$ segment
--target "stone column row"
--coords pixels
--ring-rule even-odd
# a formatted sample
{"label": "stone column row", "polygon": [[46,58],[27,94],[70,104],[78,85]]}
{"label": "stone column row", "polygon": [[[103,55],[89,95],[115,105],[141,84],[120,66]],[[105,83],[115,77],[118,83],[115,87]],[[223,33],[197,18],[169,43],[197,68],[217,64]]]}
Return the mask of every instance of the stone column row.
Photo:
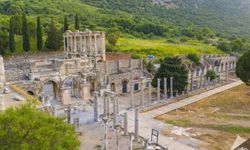
{"label": "stone column row", "polygon": [[[105,36],[104,38],[103,35],[99,36],[95,34],[91,34],[91,33],[88,35],[72,35],[64,36],[64,51],[67,52],[73,52],[75,53],[79,51],[83,53],[88,49],[89,49],[91,54],[92,53],[94,52],[95,55],[98,55],[98,45],[97,47],[98,41],[102,41],[99,43],[101,44],[100,46],[102,47],[100,51],[105,54],[105,45],[103,49],[103,44],[105,40]],[[87,43],[87,38],[89,42],[89,43]],[[80,45],[78,48],[78,44]],[[94,42],[94,46],[93,44]],[[90,44],[88,45],[86,44]],[[80,46],[80,50],[79,48]]]}
{"label": "stone column row", "polygon": [[[157,82],[157,100],[160,101],[161,99],[160,95],[161,79],[158,79]],[[173,98],[173,77],[170,77],[170,98]],[[167,78],[164,78],[164,95],[167,95]]]}

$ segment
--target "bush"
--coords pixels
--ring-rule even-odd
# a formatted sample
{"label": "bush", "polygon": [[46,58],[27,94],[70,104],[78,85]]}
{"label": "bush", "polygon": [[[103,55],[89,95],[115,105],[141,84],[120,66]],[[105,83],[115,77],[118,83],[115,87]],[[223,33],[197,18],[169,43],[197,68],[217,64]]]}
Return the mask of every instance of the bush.
{"label": "bush", "polygon": [[207,70],[206,77],[209,78],[211,79],[209,80],[214,80],[216,77],[217,76],[215,72],[211,70],[209,70],[208,72]]}
{"label": "bush", "polygon": [[187,58],[197,64],[200,62],[200,58],[198,54],[195,53],[191,53],[187,55]]}

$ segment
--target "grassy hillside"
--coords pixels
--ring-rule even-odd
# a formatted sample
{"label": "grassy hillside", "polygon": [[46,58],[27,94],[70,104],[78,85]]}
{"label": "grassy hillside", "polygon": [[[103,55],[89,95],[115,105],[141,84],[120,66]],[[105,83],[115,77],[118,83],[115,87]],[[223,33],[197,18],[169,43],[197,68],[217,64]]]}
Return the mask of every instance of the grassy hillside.
{"label": "grassy hillside", "polygon": [[121,38],[118,43],[116,47],[117,50],[121,52],[125,52],[130,53],[135,57],[147,57],[148,54],[153,55],[158,58],[162,58],[168,56],[184,54],[195,53],[201,54],[201,53],[205,54],[212,53],[221,53],[223,52],[213,46],[200,43],[201,42],[194,41],[190,41],[183,43],[175,43],[177,44],[167,42],[165,39],[149,40],[140,39],[134,38]]}
{"label": "grassy hillside", "polygon": [[[119,51],[123,51],[127,52],[131,50],[135,50],[139,53],[135,56],[144,56],[149,53],[156,54],[159,52],[165,55],[171,55],[184,54],[189,52],[206,53],[220,52],[215,47],[208,45],[202,43],[209,39],[220,39],[226,37],[220,35],[225,35],[229,37],[236,35],[237,36],[249,37],[250,17],[248,9],[250,5],[246,0],[204,0],[200,1],[194,0],[187,1],[183,0],[171,0],[177,6],[172,9],[166,9],[164,6],[153,4],[151,0],[108,0],[104,1],[100,0],[22,0],[18,1],[14,0],[0,0],[0,29],[8,29],[9,17],[15,14],[21,14],[24,12],[27,14],[31,28],[30,31],[32,39],[35,43],[35,37],[36,33],[35,26],[36,16],[41,16],[44,36],[51,19],[55,20],[58,28],[62,29],[64,16],[67,16],[70,24],[70,29],[74,31],[74,17],[76,13],[80,15],[80,22],[81,30],[87,29],[96,30],[101,30],[105,31],[110,28],[117,27],[124,35],[132,35],[133,39],[121,38],[119,44],[115,48]],[[183,43],[166,43],[165,41],[168,39],[182,38],[183,36],[189,38],[189,42]],[[17,38],[17,53],[22,53],[20,34],[19,32]],[[34,42],[32,47],[32,51],[36,51]],[[151,40],[156,37],[161,40]],[[211,27],[215,32],[209,30]],[[162,31],[159,35],[159,30]]]}

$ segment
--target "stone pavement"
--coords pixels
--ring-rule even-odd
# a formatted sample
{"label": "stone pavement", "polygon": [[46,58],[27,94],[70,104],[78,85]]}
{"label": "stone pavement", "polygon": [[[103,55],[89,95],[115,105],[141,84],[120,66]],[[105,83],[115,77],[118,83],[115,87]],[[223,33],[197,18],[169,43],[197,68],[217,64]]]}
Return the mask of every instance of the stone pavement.
{"label": "stone pavement", "polygon": [[[160,131],[167,128],[171,126],[155,119],[154,118],[165,113],[169,112],[182,107],[193,103],[213,95],[224,91],[234,87],[242,84],[242,82],[241,81],[237,81],[227,85],[211,90],[208,91],[198,95],[193,96],[189,98],[187,98],[178,102],[173,103],[159,108],[148,112],[142,113],[139,114],[139,135],[145,138],[146,138],[150,139],[151,131],[152,129],[156,129]],[[159,136],[159,144],[169,149],[170,150],[194,150],[195,148],[176,141],[169,138],[161,134]],[[134,112],[135,114],[134,110],[130,110],[129,112],[128,110],[128,126],[129,132],[134,132]]]}

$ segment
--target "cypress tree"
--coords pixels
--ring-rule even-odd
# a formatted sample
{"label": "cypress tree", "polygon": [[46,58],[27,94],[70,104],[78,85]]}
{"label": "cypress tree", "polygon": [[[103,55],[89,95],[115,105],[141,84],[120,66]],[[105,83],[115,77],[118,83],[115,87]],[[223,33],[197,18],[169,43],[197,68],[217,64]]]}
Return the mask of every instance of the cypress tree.
{"label": "cypress tree", "polygon": [[65,15],[64,22],[64,31],[65,33],[68,29],[69,31],[69,25],[68,24],[67,17]]}
{"label": "cypress tree", "polygon": [[37,18],[37,48],[39,51],[42,50],[43,44],[42,34],[41,23],[39,15]]}
{"label": "cypress tree", "polygon": [[48,28],[47,35],[46,48],[49,49],[55,50],[60,49],[60,48],[62,45],[63,37],[61,31],[57,30],[57,29],[53,20],[51,20],[51,23],[50,23]]}
{"label": "cypress tree", "polygon": [[22,28],[23,42],[23,50],[27,52],[28,51],[30,50],[30,42],[28,30],[27,19],[25,14],[23,14],[22,19]]}
{"label": "cypress tree", "polygon": [[10,18],[9,27],[9,48],[12,53],[15,51],[15,46],[14,33],[13,18],[13,17]]}
{"label": "cypress tree", "polygon": [[79,17],[77,13],[75,16],[75,29],[78,30],[80,29],[79,21]]}

